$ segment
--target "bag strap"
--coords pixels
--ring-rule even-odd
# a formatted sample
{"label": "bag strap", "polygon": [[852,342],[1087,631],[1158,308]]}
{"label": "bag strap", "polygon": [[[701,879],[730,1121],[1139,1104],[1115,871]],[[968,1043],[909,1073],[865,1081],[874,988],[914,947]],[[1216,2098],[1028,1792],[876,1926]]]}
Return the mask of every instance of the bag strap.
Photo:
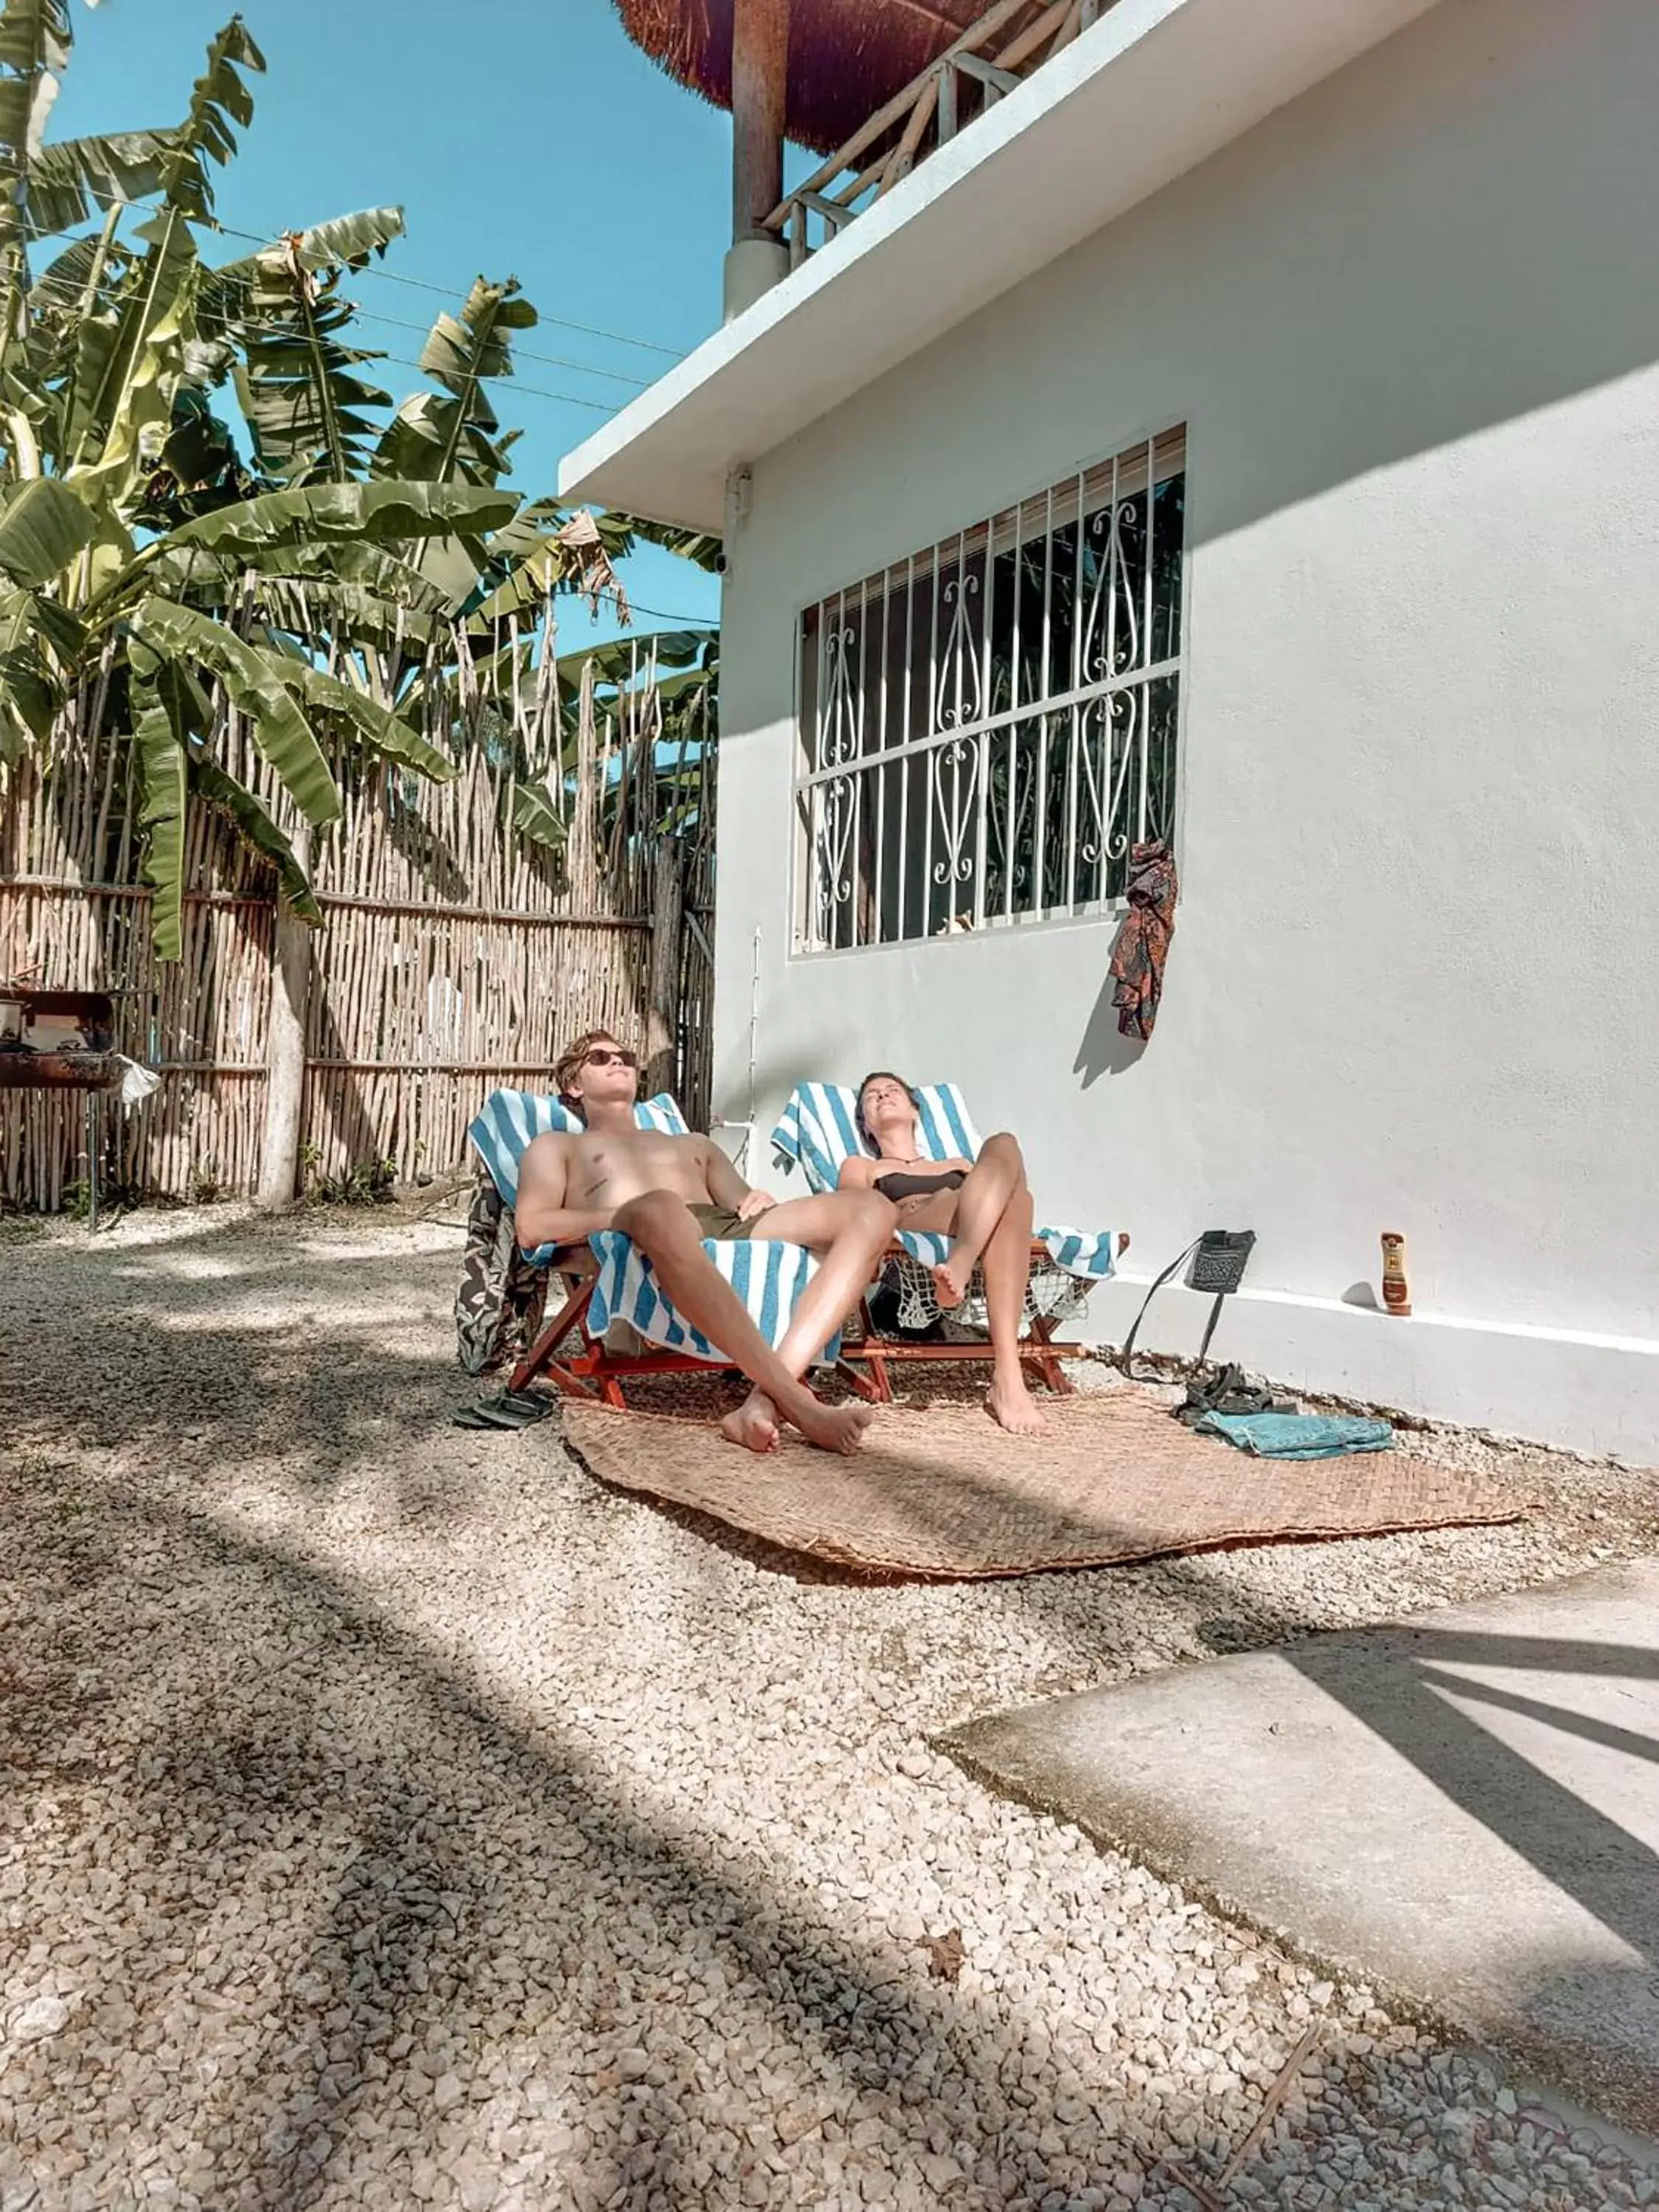
{"label": "bag strap", "polygon": [[[1127,1380],[1133,1381],[1133,1358],[1136,1339],[1154,1296],[1196,1254],[1200,1239],[1196,1239],[1164,1269],[1152,1284],[1120,1352],[1118,1363]],[[1218,1298],[1203,1342],[1206,1349],[1218,1315],[1221,1302]]]}
{"label": "bag strap", "polygon": [[[1203,1240],[1200,1236],[1170,1264],[1151,1285],[1120,1352],[1119,1364],[1127,1380],[1135,1381],[1132,1364],[1135,1340],[1155,1294],[1196,1254]],[[1196,1365],[1203,1367],[1228,1294],[1224,1291],[1215,1296],[1196,1357]]]}
{"label": "bag strap", "polygon": [[1228,1293],[1224,1291],[1216,1295],[1206,1327],[1197,1356],[1197,1364],[1201,1368],[1206,1361],[1212,1337],[1219,1320]]}

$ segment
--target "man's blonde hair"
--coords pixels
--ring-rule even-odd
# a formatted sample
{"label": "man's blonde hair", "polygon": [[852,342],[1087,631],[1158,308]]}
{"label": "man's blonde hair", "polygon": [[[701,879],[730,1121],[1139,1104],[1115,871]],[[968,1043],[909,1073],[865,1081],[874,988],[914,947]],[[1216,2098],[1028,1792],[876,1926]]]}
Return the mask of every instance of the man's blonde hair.
{"label": "man's blonde hair", "polygon": [[572,1085],[592,1049],[597,1045],[608,1044],[621,1048],[620,1042],[611,1031],[597,1029],[584,1034],[568,1047],[556,1062],[554,1073],[555,1089],[562,1102],[574,1108],[577,1103],[572,1092]]}

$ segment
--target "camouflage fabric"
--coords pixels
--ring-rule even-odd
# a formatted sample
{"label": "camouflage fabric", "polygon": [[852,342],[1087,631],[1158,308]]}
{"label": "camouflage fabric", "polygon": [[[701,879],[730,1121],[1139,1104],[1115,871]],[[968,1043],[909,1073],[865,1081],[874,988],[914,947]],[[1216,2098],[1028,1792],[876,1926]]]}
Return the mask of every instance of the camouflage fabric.
{"label": "camouflage fabric", "polygon": [[465,1373],[484,1375],[514,1359],[531,1344],[542,1324],[548,1284],[548,1270],[532,1266],[518,1248],[513,1215],[487,1170],[478,1169],[468,1219],[462,1278],[454,1302],[458,1358]]}

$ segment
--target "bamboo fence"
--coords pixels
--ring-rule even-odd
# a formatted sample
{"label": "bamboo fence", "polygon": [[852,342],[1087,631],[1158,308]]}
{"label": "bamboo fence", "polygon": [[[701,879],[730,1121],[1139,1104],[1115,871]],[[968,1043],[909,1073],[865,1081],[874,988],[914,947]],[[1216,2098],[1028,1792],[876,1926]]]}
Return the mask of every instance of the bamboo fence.
{"label": "bamboo fence", "polygon": [[[444,1176],[465,1164],[467,1125],[493,1088],[546,1089],[562,1044],[592,1026],[658,1049],[652,1077],[675,1089],[694,1121],[708,1110],[712,973],[714,744],[707,719],[667,757],[654,668],[642,653],[631,685],[607,711],[597,706],[591,670],[562,717],[576,723],[574,765],[561,746],[561,709],[551,651],[544,652],[524,701],[439,702],[425,732],[460,765],[454,781],[434,784],[386,762],[343,751],[334,761],[344,812],[313,845],[308,866],[325,921],[310,936],[303,1018],[302,1182],[339,1184],[363,1168],[384,1177]],[[0,775],[0,977],[27,974],[46,988],[107,990],[117,999],[117,1048],[161,1074],[161,1086],[136,1110],[70,1092],[0,1091],[0,1205],[51,1212],[72,1203],[94,1157],[103,1182],[131,1196],[187,1200],[252,1194],[260,1177],[278,914],[274,874],[220,812],[193,795],[188,823],[182,959],[158,962],[150,940],[151,890],[141,882],[132,746],[88,714],[52,750]],[[285,827],[299,827],[239,716],[223,714],[215,757],[258,792]],[[561,854],[532,843],[513,826],[515,794],[532,781],[567,828]],[[659,920],[676,936],[653,952]]]}

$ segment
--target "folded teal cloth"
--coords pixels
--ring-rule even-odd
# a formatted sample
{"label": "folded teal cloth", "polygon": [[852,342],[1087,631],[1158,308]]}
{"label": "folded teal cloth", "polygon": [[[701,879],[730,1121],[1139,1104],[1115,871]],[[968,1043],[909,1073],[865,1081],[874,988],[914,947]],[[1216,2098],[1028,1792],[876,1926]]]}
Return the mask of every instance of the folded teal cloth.
{"label": "folded teal cloth", "polygon": [[1391,1425],[1381,1419],[1270,1413],[1230,1414],[1212,1412],[1195,1424],[1195,1433],[1211,1435],[1255,1455],[1280,1459],[1318,1459],[1387,1449],[1395,1443]]}

